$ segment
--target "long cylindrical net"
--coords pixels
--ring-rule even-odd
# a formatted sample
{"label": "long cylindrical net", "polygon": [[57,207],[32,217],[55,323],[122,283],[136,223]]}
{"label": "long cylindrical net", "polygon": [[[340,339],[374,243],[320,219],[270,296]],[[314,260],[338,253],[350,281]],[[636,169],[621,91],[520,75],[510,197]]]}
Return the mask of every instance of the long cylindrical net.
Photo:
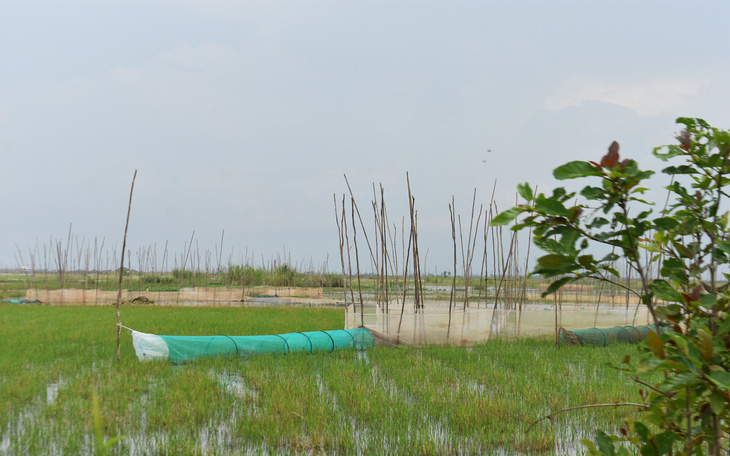
{"label": "long cylindrical net", "polygon": [[233,356],[245,356],[258,353],[281,353],[327,351],[345,348],[365,349],[374,345],[374,337],[367,329],[361,328],[343,330],[299,332],[275,335],[245,336],[216,335],[210,336],[193,336],[155,335],[132,331],[133,343],[137,355],[140,360],[167,359],[174,363],[184,363],[200,357],[228,355]]}

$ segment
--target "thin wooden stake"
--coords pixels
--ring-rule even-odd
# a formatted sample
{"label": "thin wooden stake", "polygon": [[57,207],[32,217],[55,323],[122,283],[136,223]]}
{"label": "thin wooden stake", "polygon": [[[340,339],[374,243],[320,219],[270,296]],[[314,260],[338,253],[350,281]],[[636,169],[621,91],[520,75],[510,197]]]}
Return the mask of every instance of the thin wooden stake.
{"label": "thin wooden stake", "polygon": [[131,187],[129,201],[122,247],[120,272],[116,304],[117,326],[117,361],[120,361],[121,322],[120,309],[122,290],[124,270],[124,255],[126,247],[126,241],[131,208],[133,191],[137,173],[137,170],[135,169]]}

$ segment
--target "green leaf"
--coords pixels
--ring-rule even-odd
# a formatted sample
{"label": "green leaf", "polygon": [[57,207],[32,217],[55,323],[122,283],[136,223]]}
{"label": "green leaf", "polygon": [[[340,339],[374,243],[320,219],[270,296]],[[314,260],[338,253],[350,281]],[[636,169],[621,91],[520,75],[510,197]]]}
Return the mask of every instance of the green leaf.
{"label": "green leaf", "polygon": [[564,206],[560,201],[550,198],[539,197],[535,199],[535,209],[542,213],[550,215],[556,215],[565,217],[572,218],[573,213]]}
{"label": "green leaf", "polygon": [[727,333],[730,329],[730,318],[726,317],[719,326],[717,330],[717,334],[719,335],[723,335]]}
{"label": "green leaf", "polygon": [[662,172],[669,175],[688,174],[694,174],[698,171],[694,167],[686,165],[679,166],[671,166],[663,169]]}
{"label": "green leaf", "polygon": [[588,228],[599,228],[606,225],[610,223],[608,220],[602,217],[596,217],[588,226]]}
{"label": "green leaf", "polygon": [[671,304],[664,306],[660,305],[655,308],[655,313],[657,317],[663,320],[678,321],[682,318],[682,306],[675,304]]}
{"label": "green leaf", "polygon": [[725,388],[730,388],[730,373],[724,371],[718,371],[712,372],[709,376],[712,381],[716,384]]}
{"label": "green leaf", "polygon": [[644,443],[650,443],[650,432],[647,426],[641,422],[636,422],[634,426],[634,429]]}
{"label": "green leaf", "polygon": [[591,269],[595,267],[595,260],[592,255],[582,255],[577,258],[579,264],[585,268],[586,269]]}
{"label": "green leaf", "polygon": [[509,224],[512,221],[519,215],[527,210],[522,207],[513,207],[502,212],[492,219],[490,226],[501,226]]}
{"label": "green leaf", "polygon": [[699,328],[697,332],[698,340],[698,349],[705,360],[709,361],[712,357],[714,349],[713,338],[711,334],[703,328]]}
{"label": "green leaf", "polygon": [[685,265],[683,261],[677,258],[666,258],[664,261],[662,271],[662,275],[667,275],[671,272],[678,273],[682,273],[685,269]]}
{"label": "green leaf", "polygon": [[661,270],[661,275],[681,284],[687,284],[687,274],[685,266],[683,261],[678,258],[666,258]]}
{"label": "green leaf", "polygon": [[672,230],[678,226],[677,220],[671,217],[662,217],[654,220],[654,225],[656,229],[666,231]]}
{"label": "green leaf", "polygon": [[712,294],[704,294],[700,296],[700,302],[702,306],[709,309],[714,307],[717,303],[717,296],[716,296]]}
{"label": "green leaf", "polygon": [[[600,260],[600,262],[612,262],[617,260],[621,257],[620,256],[614,253],[609,253]],[[618,274],[614,274],[616,275],[620,277]]]}
{"label": "green leaf", "polygon": [[599,450],[603,455],[611,456],[615,456],[615,449],[613,440],[604,432],[600,430],[596,432],[595,440]]}
{"label": "green leaf", "polygon": [[589,450],[589,454],[594,454],[598,451],[597,450],[594,443],[590,440],[585,438],[580,440],[580,443]]}
{"label": "green leaf", "polygon": [[719,249],[726,253],[730,253],[730,242],[725,241],[721,240],[717,240],[716,242]]}
{"label": "green leaf", "polygon": [[532,201],[534,197],[534,194],[529,184],[530,183],[524,183],[522,184],[518,184],[517,189],[521,197],[528,201]]}
{"label": "green leaf", "polygon": [[580,239],[580,233],[572,228],[565,226],[559,227],[557,231],[560,233],[561,237],[559,241],[562,251],[569,254],[573,254],[577,253],[575,247],[576,242]]}
{"label": "green leaf", "polygon": [[694,374],[689,372],[682,373],[670,376],[662,383],[660,388],[665,391],[669,392],[679,390],[696,385],[700,382],[699,378]]}
{"label": "green leaf", "polygon": [[660,279],[656,279],[648,285],[649,289],[656,295],[658,299],[673,302],[684,302],[683,298],[680,292],[674,289],[669,283],[664,280]]}
{"label": "green leaf", "polygon": [[[664,161],[666,161],[672,158],[678,156],[683,155],[687,152],[675,145],[665,146],[659,147],[654,149],[653,154],[656,157]],[[667,153],[661,153],[660,150],[667,150]]]}
{"label": "green leaf", "polygon": [[549,286],[547,290],[540,295],[544,298],[554,293],[560,289],[564,285],[574,280],[570,277],[564,277],[552,282]]}
{"label": "green leaf", "polygon": [[686,117],[679,117],[676,119],[676,123],[682,124],[686,126],[688,130],[692,131],[693,130],[706,129],[711,126],[705,120],[700,118]]}
{"label": "green leaf", "polygon": [[716,414],[720,415],[724,411],[726,402],[724,395],[716,391],[714,391],[710,397],[710,403],[712,411]]}
{"label": "green leaf", "polygon": [[604,197],[606,193],[605,190],[599,187],[595,187],[587,186],[580,192],[581,195],[590,200],[596,200]]}
{"label": "green leaf", "polygon": [[685,258],[689,258],[691,259],[695,257],[695,252],[683,244],[679,242],[673,242],[674,247],[680,255],[681,257]]}
{"label": "green leaf", "polygon": [[573,161],[560,166],[553,171],[553,176],[559,180],[563,180],[591,176],[603,176],[603,171],[591,163],[584,161]]}
{"label": "green leaf", "polygon": [[569,256],[556,254],[550,254],[542,257],[538,258],[537,263],[543,268],[549,270],[564,270],[572,267],[576,265],[575,260]]}
{"label": "green leaf", "polygon": [[666,431],[655,436],[656,447],[657,449],[657,454],[662,455],[666,454],[670,454],[673,445],[678,435],[670,431]]}

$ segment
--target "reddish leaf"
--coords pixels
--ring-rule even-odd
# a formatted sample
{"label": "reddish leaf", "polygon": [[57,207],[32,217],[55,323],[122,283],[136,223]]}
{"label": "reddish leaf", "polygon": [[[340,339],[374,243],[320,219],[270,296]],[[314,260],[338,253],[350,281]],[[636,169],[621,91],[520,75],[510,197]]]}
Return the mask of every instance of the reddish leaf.
{"label": "reddish leaf", "polygon": [[612,168],[618,164],[619,156],[619,146],[617,142],[613,141],[609,148],[608,152],[601,160],[601,165],[608,168]]}
{"label": "reddish leaf", "polygon": [[614,156],[618,157],[619,145],[616,141],[613,141],[611,145],[609,147],[609,154],[616,155]]}
{"label": "reddish leaf", "polygon": [[692,301],[699,301],[701,295],[702,287],[701,285],[697,285],[697,286],[693,288],[691,293]]}
{"label": "reddish leaf", "polygon": [[663,360],[665,356],[664,343],[656,333],[651,330],[647,335],[647,343],[650,349],[656,357]]}
{"label": "reddish leaf", "polygon": [[680,134],[678,140],[679,138],[680,144],[680,148],[688,152],[691,146],[691,136],[689,132],[685,129]]}

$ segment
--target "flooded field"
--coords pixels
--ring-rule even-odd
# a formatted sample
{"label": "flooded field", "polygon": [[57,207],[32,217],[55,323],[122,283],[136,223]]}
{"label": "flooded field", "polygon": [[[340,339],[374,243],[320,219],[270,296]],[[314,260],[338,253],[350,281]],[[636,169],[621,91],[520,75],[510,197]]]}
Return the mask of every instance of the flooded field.
{"label": "flooded field", "polygon": [[[590,437],[595,429],[612,429],[631,409],[614,408],[568,413],[527,430],[538,418],[561,408],[590,403],[636,400],[632,382],[605,364],[620,361],[626,353],[639,357],[636,346],[618,345],[602,349],[586,347],[556,350],[550,339],[499,339],[467,348],[443,346],[407,347],[376,347],[367,351],[346,350],[330,353],[250,356],[246,358],[205,359],[177,366],[164,362],[139,362],[133,353],[130,335],[122,334],[122,361],[115,361],[115,316],[113,308],[80,306],[28,306],[0,304],[0,334],[7,347],[0,354],[0,454],[101,454],[175,454],[578,454],[580,437]],[[129,306],[122,309],[124,325],[157,334],[262,334],[342,328],[344,310],[329,308],[240,308]]]}

